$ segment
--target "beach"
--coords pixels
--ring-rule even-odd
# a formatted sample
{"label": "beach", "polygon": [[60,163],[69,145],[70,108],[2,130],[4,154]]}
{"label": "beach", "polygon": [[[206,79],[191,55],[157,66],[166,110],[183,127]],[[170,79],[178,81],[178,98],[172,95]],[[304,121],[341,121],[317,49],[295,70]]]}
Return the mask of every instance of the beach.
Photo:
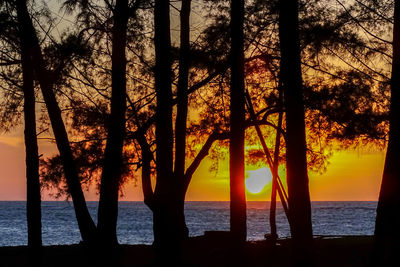
{"label": "beach", "polygon": [[[188,239],[183,252],[181,265],[186,266],[292,266],[290,239],[281,239],[275,247],[265,240],[255,241],[247,241],[241,254],[233,254],[226,239],[206,235]],[[315,266],[367,266],[370,255],[372,243],[372,236],[330,236],[322,237],[314,237],[314,247],[313,258]],[[47,267],[54,266],[72,266],[76,267],[83,266],[107,266],[104,260],[99,260],[99,252],[91,251],[83,246],[77,244],[75,245],[47,246],[43,247],[41,266]],[[121,245],[118,250],[114,253],[113,264],[108,266],[155,266],[155,257],[151,245]],[[0,247],[1,266],[7,267],[16,266],[20,267],[29,266],[28,257],[28,250],[26,246],[18,246],[14,247]]]}

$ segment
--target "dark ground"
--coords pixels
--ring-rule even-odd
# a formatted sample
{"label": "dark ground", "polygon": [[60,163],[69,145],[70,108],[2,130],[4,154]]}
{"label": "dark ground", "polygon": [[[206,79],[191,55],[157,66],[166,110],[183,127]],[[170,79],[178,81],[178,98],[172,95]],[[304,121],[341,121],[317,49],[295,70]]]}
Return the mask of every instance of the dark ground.
{"label": "dark ground", "polygon": [[[190,239],[184,250],[184,266],[292,266],[290,245],[290,239],[279,240],[278,245],[274,248],[266,241],[247,242],[244,248],[244,253],[233,252],[227,248],[229,245],[225,239],[220,236],[203,236]],[[343,237],[316,237],[314,244],[314,256],[315,266],[322,266],[326,267],[333,266],[367,266],[370,255],[372,240],[372,236],[347,236]],[[70,245],[66,246],[46,246],[43,250],[43,257],[41,266],[55,266],[60,267],[67,266],[71,267],[90,266],[100,266],[102,262],[97,262],[101,253],[104,256],[108,252],[91,252],[79,245]],[[119,251],[119,259],[112,264],[105,264],[108,266],[154,266],[154,254],[151,246],[145,245],[122,245]],[[13,266],[20,267],[28,266],[28,255],[26,247],[0,247],[0,266],[5,267]],[[159,264],[160,267],[166,264]]]}

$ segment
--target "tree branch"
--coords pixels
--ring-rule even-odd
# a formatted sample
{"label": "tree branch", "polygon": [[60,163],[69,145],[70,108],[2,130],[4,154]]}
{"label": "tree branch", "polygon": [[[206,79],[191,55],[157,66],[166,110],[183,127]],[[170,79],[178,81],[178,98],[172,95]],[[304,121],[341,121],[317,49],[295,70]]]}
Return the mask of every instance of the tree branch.
{"label": "tree branch", "polygon": [[152,211],[154,207],[154,193],[152,188],[151,179],[151,162],[153,159],[153,154],[150,149],[150,147],[147,142],[145,135],[142,133],[138,134],[137,133],[136,139],[138,142],[141,148],[142,154],[142,188],[144,196],[144,202]]}
{"label": "tree branch", "polygon": [[190,183],[192,177],[194,173],[200,164],[203,159],[209,154],[209,151],[214,142],[220,140],[224,140],[229,139],[229,133],[227,132],[213,132],[208,138],[205,143],[201,149],[198,153],[193,161],[187,169],[184,176],[184,191],[185,193]]}

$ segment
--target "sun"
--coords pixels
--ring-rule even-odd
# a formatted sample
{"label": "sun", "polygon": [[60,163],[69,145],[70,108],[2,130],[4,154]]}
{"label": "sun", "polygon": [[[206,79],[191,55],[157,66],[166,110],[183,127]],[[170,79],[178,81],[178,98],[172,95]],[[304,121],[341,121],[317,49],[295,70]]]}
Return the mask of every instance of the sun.
{"label": "sun", "polygon": [[261,192],[266,186],[268,184],[272,181],[272,176],[271,172],[269,168],[260,168],[260,169],[249,171],[247,171],[247,177],[245,181],[246,190],[253,194],[257,194]]}

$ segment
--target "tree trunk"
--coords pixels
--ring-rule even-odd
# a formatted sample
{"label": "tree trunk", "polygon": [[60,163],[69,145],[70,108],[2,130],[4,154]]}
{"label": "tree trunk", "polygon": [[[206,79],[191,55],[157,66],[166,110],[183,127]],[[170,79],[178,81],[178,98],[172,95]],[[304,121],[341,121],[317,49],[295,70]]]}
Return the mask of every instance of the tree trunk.
{"label": "tree trunk", "polygon": [[399,244],[400,232],[399,226],[400,222],[400,142],[399,138],[400,132],[400,0],[395,0],[393,38],[393,56],[391,80],[391,99],[389,119],[390,124],[389,133],[389,139],[382,179],[376,218],[374,241],[374,258],[376,266],[390,265],[395,266],[400,264],[398,253],[400,246]]}
{"label": "tree trunk", "polygon": [[299,33],[298,22],[298,1],[294,0],[280,0],[279,17],[279,32],[281,55],[281,70],[280,77],[284,95],[284,101],[286,113],[286,130],[287,134],[286,143],[286,154],[287,176],[289,203],[289,208],[293,246],[297,262],[308,261],[310,257],[312,242],[311,208],[308,184],[306,152],[305,120],[302,87],[301,63],[300,58]]}
{"label": "tree trunk", "polygon": [[150,147],[148,143],[144,134],[143,133],[139,133],[136,139],[138,142],[141,149],[141,156],[142,164],[141,168],[142,186],[142,190],[144,198],[144,202],[152,211],[154,207],[153,203],[154,197],[152,185],[151,180],[151,162],[153,158],[153,155],[150,149]]}
{"label": "tree trunk", "polygon": [[107,133],[108,133],[101,180],[99,208],[98,213],[98,226],[99,236],[103,245],[111,246],[118,244],[116,230],[117,226],[118,208],[118,199],[120,180],[121,176],[123,143],[125,132],[126,93],[126,56],[125,52],[126,44],[126,35],[128,19],[128,0],[117,0],[114,11],[114,22],[112,30],[112,85],[111,108],[111,113],[109,117]]}
{"label": "tree trunk", "polygon": [[24,105],[24,119],[25,127],[24,136],[25,140],[26,160],[27,197],[26,209],[27,213],[28,239],[28,247],[33,253],[37,253],[42,248],[41,207],[41,199],[39,173],[39,160],[36,127],[35,95],[34,88],[33,63],[30,57],[30,51],[26,44],[21,42],[21,56],[23,79]]}
{"label": "tree trunk", "polygon": [[[278,237],[277,233],[276,220],[276,198],[277,194],[278,178],[279,156],[280,148],[280,143],[281,133],[283,114],[282,105],[280,111],[279,111],[277,128],[276,135],[274,155],[273,163],[272,176],[272,188],[271,192],[270,213],[270,218],[271,236],[275,242]],[[281,100],[282,96],[281,88],[279,88],[279,100]],[[283,101],[278,102],[281,104]],[[280,200],[283,201],[285,200]]]}
{"label": "tree trunk", "polygon": [[34,71],[39,82],[45,103],[47,108],[56,142],[62,161],[69,192],[71,195],[80,232],[84,243],[91,244],[96,244],[96,228],[87,208],[73,156],[69,142],[67,133],[62,118],[60,109],[53,91],[53,87],[49,79],[48,71],[46,69],[38,39],[26,6],[26,0],[17,0],[17,14],[19,26],[21,33],[21,43],[31,48],[31,57],[35,67]]}
{"label": "tree trunk", "polygon": [[188,88],[189,64],[190,58],[190,22],[191,0],[182,0],[180,15],[180,43],[179,66],[179,75],[177,93],[177,113],[175,125],[175,160],[174,175],[177,183],[177,188],[180,188],[177,193],[179,198],[177,204],[179,209],[178,216],[184,232],[183,237],[185,240],[188,235],[188,231],[185,220],[184,211],[184,204],[187,187],[185,187],[185,170],[186,148],[187,115],[188,113],[188,96],[187,92]]}
{"label": "tree trunk", "polygon": [[171,49],[170,30],[169,7],[169,1],[157,0],[155,3],[155,12],[154,16],[155,22],[155,33],[154,37],[156,58],[155,73],[155,87],[157,99],[156,117],[155,121],[156,125],[156,151],[157,173],[157,185],[155,190],[160,196],[164,188],[168,188],[168,184],[171,183],[173,160],[173,140],[172,117],[172,101],[171,78]]}
{"label": "tree trunk", "polygon": [[156,116],[155,120],[156,130],[156,169],[157,177],[154,195],[153,217],[154,245],[158,260],[175,260],[179,246],[177,242],[178,238],[178,230],[176,226],[176,218],[174,212],[177,196],[172,193],[177,191],[174,187],[177,183],[174,179],[173,170],[173,138],[172,115],[171,63],[171,45],[170,34],[169,1],[161,0],[155,0],[154,19],[155,30],[154,39],[156,60],[155,71],[155,86],[157,101]]}
{"label": "tree trunk", "polygon": [[244,154],[245,110],[244,79],[244,35],[243,31],[244,13],[244,0],[231,0],[231,47],[230,62],[231,72],[230,95],[230,142],[229,146],[230,160],[230,226],[232,237],[235,242],[241,243],[246,241],[246,199],[245,195]]}
{"label": "tree trunk", "polygon": [[179,66],[179,75],[177,93],[177,97],[178,101],[177,106],[177,114],[175,126],[175,164],[174,173],[179,176],[183,177],[185,170],[186,135],[188,106],[188,97],[187,93],[188,85],[189,65],[190,49],[190,26],[189,22],[191,5],[191,0],[182,0],[182,4],[180,14],[180,43]]}

